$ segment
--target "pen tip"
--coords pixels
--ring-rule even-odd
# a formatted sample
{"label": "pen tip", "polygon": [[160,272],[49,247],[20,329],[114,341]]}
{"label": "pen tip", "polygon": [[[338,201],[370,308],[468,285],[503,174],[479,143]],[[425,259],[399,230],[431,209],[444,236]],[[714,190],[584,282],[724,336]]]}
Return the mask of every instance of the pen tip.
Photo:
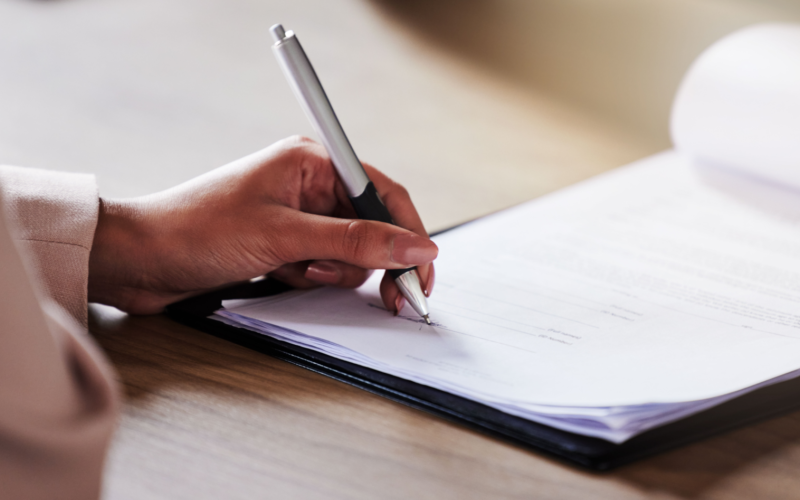
{"label": "pen tip", "polygon": [[425,320],[427,324],[427,325],[431,325],[431,321],[428,315],[424,315],[423,317]]}

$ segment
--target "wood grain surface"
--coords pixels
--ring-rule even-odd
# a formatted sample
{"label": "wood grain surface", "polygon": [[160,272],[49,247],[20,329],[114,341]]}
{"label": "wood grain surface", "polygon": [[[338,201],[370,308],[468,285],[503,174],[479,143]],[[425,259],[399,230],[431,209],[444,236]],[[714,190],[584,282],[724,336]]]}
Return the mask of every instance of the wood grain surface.
{"label": "wood grain surface", "polygon": [[[161,190],[295,133],[313,135],[269,51],[268,25],[279,21],[299,33],[361,158],[379,167],[408,187],[429,229],[436,230],[534,198],[654,152],[648,140],[574,104],[493,71],[490,65],[424,37],[406,10],[399,18],[391,2],[358,0],[68,0],[48,2],[9,0],[0,2],[0,163],[96,173],[102,196],[133,196]],[[116,367],[125,395],[123,414],[108,460],[104,497],[113,500],[142,499],[373,498],[732,499],[800,498],[800,413],[773,419],[602,475],[586,473],[180,325],[161,316],[131,317],[108,307],[92,305],[90,330]],[[459,22],[458,2],[448,2],[453,14],[443,18]]]}

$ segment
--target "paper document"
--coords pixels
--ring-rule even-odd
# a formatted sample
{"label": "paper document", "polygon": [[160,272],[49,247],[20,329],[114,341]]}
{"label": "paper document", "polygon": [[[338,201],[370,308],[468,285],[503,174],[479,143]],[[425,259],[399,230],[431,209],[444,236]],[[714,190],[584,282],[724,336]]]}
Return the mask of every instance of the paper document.
{"label": "paper document", "polygon": [[433,326],[429,327],[408,307],[396,318],[384,309],[378,293],[378,274],[359,290],[319,289],[259,299],[225,302],[214,318],[362,365],[482,402],[503,411],[567,430],[619,442],[647,429],[704,409],[755,387],[796,375],[800,362],[800,221],[788,215],[779,216],[708,183],[679,154],[669,151],[541,199],[473,222],[434,238],[441,254],[436,263],[436,287],[429,301]]}

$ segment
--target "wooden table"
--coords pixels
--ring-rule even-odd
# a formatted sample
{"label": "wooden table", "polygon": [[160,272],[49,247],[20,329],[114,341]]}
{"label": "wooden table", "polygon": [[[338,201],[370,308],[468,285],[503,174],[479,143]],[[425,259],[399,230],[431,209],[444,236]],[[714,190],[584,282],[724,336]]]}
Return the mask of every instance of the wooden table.
{"label": "wooden table", "polygon": [[[11,0],[0,4],[0,162],[97,173],[103,196],[133,196],[165,188],[294,133],[312,134],[269,52],[268,24],[280,21],[299,32],[361,157],[383,169],[408,187],[431,231],[531,199],[653,152],[638,136],[529,87],[504,78],[485,65],[420,37],[382,1],[148,0],[33,2]],[[126,395],[121,422],[109,456],[105,493],[107,499],[398,498],[663,498],[800,498],[800,413],[777,418],[602,475],[583,472],[180,325],[161,316],[129,317],[109,307],[91,306],[91,330],[116,367]]]}

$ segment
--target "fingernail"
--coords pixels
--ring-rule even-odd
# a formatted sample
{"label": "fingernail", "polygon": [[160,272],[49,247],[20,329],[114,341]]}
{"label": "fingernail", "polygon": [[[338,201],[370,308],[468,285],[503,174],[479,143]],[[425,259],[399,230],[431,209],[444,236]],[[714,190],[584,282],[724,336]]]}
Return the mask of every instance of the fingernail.
{"label": "fingernail", "polygon": [[306,279],[323,284],[333,285],[338,283],[341,278],[339,270],[332,265],[320,262],[312,262],[308,267],[304,275]]}
{"label": "fingernail", "polygon": [[391,257],[394,262],[404,265],[410,266],[426,264],[434,260],[438,254],[438,248],[431,240],[412,233],[400,234],[394,238],[393,247]]}
{"label": "fingernail", "polygon": [[398,295],[395,301],[395,309],[394,316],[398,316],[400,312],[404,306],[406,302],[406,300],[402,295]]}
{"label": "fingernail", "polygon": [[432,264],[428,273],[428,278],[424,288],[423,292],[426,297],[430,297],[434,285],[435,279],[435,268]]}

